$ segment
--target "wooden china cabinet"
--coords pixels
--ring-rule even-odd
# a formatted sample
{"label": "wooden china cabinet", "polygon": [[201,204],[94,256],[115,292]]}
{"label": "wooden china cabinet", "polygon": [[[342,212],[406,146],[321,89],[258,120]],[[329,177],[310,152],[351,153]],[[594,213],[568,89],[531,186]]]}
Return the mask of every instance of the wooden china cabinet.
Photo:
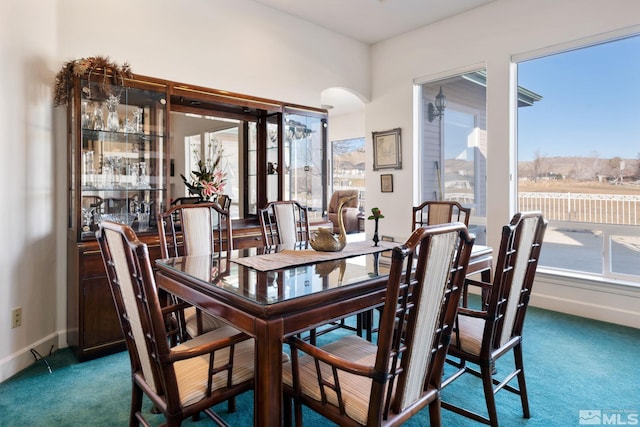
{"label": "wooden china cabinet", "polygon": [[168,198],[166,181],[168,152],[167,139],[168,86],[163,81],[137,76],[121,81],[122,85],[112,85],[107,93],[99,89],[100,79],[93,74],[75,78],[67,109],[68,166],[68,243],[67,256],[68,291],[67,307],[68,343],[80,361],[125,349],[125,347],[98,245],[95,239],[95,233],[101,220],[106,219],[131,225],[141,240],[148,244],[152,259],[159,256],[159,241],[156,222],[157,214],[165,209]]}
{"label": "wooden china cabinet", "polygon": [[[184,184],[175,178],[182,172],[173,170],[176,150],[184,150],[183,134],[170,124],[177,115],[206,118],[212,124],[216,118],[238,128],[237,150],[239,154],[237,185],[240,189],[235,200],[238,217],[233,220],[235,248],[263,245],[256,210],[271,200],[296,199],[310,208],[312,223],[328,225],[322,216],[326,208],[327,171],[326,164],[327,111],[322,109],[293,105],[266,99],[136,75],[111,85],[106,92],[99,87],[103,75],[93,73],[74,78],[67,106],[68,181],[67,342],[81,361],[124,350],[125,346],[95,234],[100,222],[105,219],[131,225],[141,241],[147,243],[152,261],[160,256],[157,215],[167,209],[173,199],[184,196]],[[172,152],[171,144],[182,144]]]}

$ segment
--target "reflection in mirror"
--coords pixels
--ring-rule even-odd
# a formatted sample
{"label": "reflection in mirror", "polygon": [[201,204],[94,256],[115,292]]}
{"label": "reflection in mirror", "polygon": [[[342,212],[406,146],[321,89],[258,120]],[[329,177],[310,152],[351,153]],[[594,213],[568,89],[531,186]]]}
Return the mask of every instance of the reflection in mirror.
{"label": "reflection in mirror", "polygon": [[239,188],[244,188],[242,164],[242,122],[238,120],[187,113],[177,112],[171,112],[171,132],[172,136],[171,151],[171,157],[174,169],[170,178],[170,193],[173,199],[190,196],[189,191],[182,180],[181,175],[190,178],[192,170],[197,170],[197,163],[200,158],[205,157],[219,146],[222,150],[222,158],[220,165],[225,175],[225,184],[223,193],[231,198],[231,204],[230,209],[232,218],[241,218],[243,198]]}

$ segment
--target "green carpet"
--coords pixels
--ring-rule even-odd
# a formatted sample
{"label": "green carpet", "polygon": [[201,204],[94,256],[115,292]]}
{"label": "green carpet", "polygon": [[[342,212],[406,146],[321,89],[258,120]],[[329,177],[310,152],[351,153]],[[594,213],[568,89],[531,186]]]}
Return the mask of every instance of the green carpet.
{"label": "green carpet", "polygon": [[[525,325],[525,365],[532,418],[523,419],[518,397],[503,390],[497,394],[499,420],[502,426],[520,426],[539,427],[579,425],[579,410],[598,410],[615,422],[637,419],[640,412],[640,330],[589,320],[530,307]],[[0,385],[0,426],[127,426],[130,401],[130,371],[127,353],[121,353],[78,364],[69,349],[62,349],[48,357],[52,374],[41,360]],[[480,379],[468,375],[453,383],[442,392],[444,400],[483,410],[484,401]],[[251,424],[253,415],[253,393],[246,393],[238,399],[238,412],[227,414],[225,403],[215,409],[231,426],[246,426]],[[443,426],[477,426],[482,425],[443,409]],[[424,426],[430,424],[427,409],[412,418],[405,426]],[[310,425],[330,425],[328,421],[305,409],[305,424]],[[187,419],[182,425],[210,426],[214,424],[204,415],[196,424]],[[504,363],[512,363],[512,356],[504,356],[497,367],[499,373]],[[163,421],[162,416],[156,415],[149,418],[155,426]],[[145,407],[148,414],[150,405],[147,399]]]}

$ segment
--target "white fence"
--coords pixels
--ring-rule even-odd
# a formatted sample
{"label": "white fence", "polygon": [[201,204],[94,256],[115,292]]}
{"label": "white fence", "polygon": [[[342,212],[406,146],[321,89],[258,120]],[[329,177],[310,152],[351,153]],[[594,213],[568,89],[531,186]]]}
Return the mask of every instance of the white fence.
{"label": "white fence", "polygon": [[640,195],[591,194],[581,193],[553,193],[523,192],[519,194],[518,206],[520,211],[535,210],[542,211],[546,219],[553,221],[561,221],[627,225],[638,225],[640,221]]}

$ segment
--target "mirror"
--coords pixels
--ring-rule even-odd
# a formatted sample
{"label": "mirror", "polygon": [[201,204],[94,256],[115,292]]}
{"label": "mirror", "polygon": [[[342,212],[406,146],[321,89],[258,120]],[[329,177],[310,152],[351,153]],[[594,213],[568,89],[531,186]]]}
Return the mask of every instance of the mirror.
{"label": "mirror", "polygon": [[215,158],[218,149],[221,150],[221,160],[219,164],[225,176],[224,194],[228,195],[231,199],[231,205],[230,209],[232,218],[241,218],[244,211],[242,204],[244,198],[240,189],[245,187],[243,182],[244,172],[243,127],[242,122],[238,120],[190,113],[176,112],[171,112],[171,155],[172,171],[170,179],[170,193],[173,199],[192,196],[183,181],[181,174],[190,180],[193,176],[191,172],[197,169],[197,164],[200,159]]}

